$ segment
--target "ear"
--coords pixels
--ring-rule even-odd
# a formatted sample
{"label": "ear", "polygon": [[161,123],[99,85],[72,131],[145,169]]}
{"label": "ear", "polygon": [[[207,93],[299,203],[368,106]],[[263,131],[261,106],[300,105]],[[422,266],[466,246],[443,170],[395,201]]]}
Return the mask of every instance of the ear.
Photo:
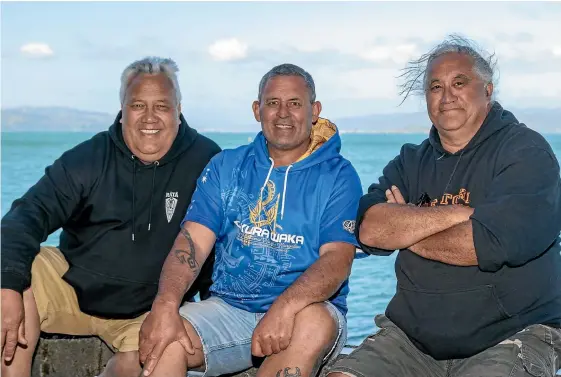
{"label": "ear", "polygon": [[494,87],[495,86],[491,83],[488,83],[485,87],[486,96],[490,99],[493,93]]}
{"label": "ear", "polygon": [[252,105],[252,109],[254,114],[254,116],[257,122],[261,122],[259,110],[260,104],[258,101],[254,101]]}
{"label": "ear", "polygon": [[315,101],[317,102],[312,103],[312,122],[314,125],[317,121],[321,112],[322,108],[321,102],[319,101]]}

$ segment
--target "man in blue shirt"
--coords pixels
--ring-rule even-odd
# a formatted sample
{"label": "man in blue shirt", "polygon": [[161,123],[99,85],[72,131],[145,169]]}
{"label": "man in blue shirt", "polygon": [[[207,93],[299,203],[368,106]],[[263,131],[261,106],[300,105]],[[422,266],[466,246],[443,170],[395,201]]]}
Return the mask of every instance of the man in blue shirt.
{"label": "man in blue shirt", "polygon": [[[260,82],[258,100],[253,103],[254,116],[263,128],[251,144],[221,153],[211,160],[201,176],[180,232],[163,268],[158,295],[141,330],[140,355],[145,375],[166,376],[203,375],[214,376],[241,371],[261,362],[257,376],[314,376],[321,366],[338,355],[346,340],[346,323],[348,280],[357,245],[354,233],[354,220],[362,191],[359,177],[350,163],[340,155],[341,142],[336,126],[326,119],[319,118],[321,103],[315,99],[315,87],[312,77],[302,68],[289,64],[274,67]],[[216,242],[216,255],[210,299],[203,302],[190,303],[179,308],[180,299],[195,277]]]}

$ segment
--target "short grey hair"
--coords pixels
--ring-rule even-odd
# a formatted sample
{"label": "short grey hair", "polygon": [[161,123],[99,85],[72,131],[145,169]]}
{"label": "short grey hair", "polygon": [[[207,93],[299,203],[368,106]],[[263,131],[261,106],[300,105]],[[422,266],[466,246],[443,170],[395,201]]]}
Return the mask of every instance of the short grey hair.
{"label": "short grey hair", "polygon": [[[411,93],[415,94],[424,95],[429,86],[427,74],[431,63],[438,57],[447,53],[453,52],[470,56],[473,60],[473,70],[486,85],[490,83],[496,86],[497,80],[497,61],[494,53],[490,54],[468,39],[458,35],[454,34],[449,36],[435,47],[417,59],[409,61],[407,67],[403,69],[404,73],[399,76],[404,82],[398,86],[400,90],[399,95],[403,97],[402,104]],[[490,102],[494,102],[495,90]]]}
{"label": "short grey hair", "polygon": [[173,59],[150,56],[139,60],[135,61],[127,66],[124,70],[121,76],[120,99],[121,104],[124,103],[126,92],[131,81],[137,76],[142,73],[155,74],[163,73],[169,78],[175,91],[177,103],[180,104],[182,98],[177,76],[176,74],[179,70],[177,65]]}
{"label": "short grey hair", "polygon": [[262,77],[259,86],[258,96],[258,100],[261,101],[263,91],[265,86],[270,79],[277,76],[299,76],[303,78],[309,90],[310,98],[311,103],[315,102],[316,98],[315,87],[314,81],[311,75],[306,71],[300,67],[293,64],[286,63],[274,67]]}

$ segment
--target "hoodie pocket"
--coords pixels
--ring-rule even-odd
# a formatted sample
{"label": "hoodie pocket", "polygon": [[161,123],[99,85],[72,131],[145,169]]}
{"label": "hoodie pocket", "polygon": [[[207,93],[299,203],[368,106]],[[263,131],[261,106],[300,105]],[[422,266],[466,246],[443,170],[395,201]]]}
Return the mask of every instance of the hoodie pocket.
{"label": "hoodie pocket", "polygon": [[485,285],[461,290],[424,290],[399,286],[396,294],[388,306],[388,317],[401,328],[422,351],[439,360],[468,357],[500,341],[500,331],[488,330],[497,324],[511,317],[500,302],[492,285]]}

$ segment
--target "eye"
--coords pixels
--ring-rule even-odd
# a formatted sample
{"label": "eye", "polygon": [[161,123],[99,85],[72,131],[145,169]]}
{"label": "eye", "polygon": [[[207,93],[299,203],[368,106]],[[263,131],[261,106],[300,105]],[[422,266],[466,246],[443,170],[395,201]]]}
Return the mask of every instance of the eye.
{"label": "eye", "polygon": [[144,108],[144,104],[140,103],[135,103],[131,105],[132,108],[138,110],[138,109],[142,109]]}
{"label": "eye", "polygon": [[289,104],[290,107],[295,108],[299,108],[303,105],[298,101],[290,101]]}
{"label": "eye", "polygon": [[279,101],[277,100],[271,100],[266,102],[266,105],[270,107],[274,107],[278,106]]}
{"label": "eye", "polygon": [[464,82],[460,81],[456,82],[453,85],[454,87],[459,88],[463,87],[465,84]]}
{"label": "eye", "polygon": [[439,91],[437,90],[441,89],[441,85],[439,84],[434,84],[436,85],[432,85],[430,88],[431,91],[434,92]]}
{"label": "eye", "polygon": [[158,110],[165,111],[166,111],[170,108],[168,106],[161,104],[160,104],[156,106]]}

